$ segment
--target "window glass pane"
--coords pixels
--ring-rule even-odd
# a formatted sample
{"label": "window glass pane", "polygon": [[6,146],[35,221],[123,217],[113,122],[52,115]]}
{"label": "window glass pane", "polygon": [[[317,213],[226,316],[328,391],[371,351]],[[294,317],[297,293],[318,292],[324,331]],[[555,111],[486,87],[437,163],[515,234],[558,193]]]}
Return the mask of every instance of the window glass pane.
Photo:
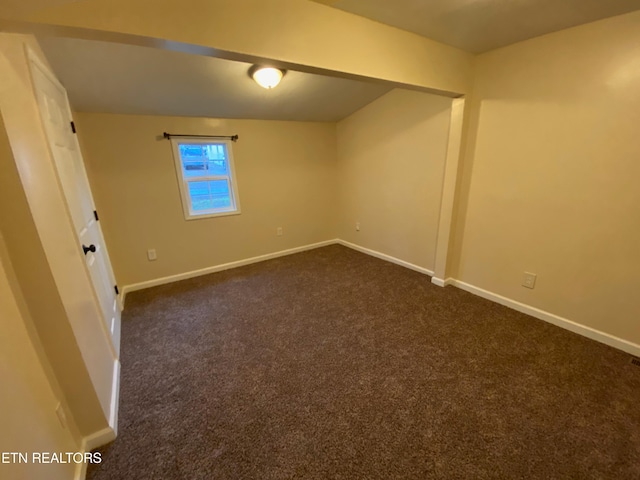
{"label": "window glass pane", "polygon": [[187,143],[179,144],[179,148],[183,171],[185,178],[202,176],[219,175],[228,175],[229,173],[226,149],[226,145],[205,143],[201,144]]}
{"label": "window glass pane", "polygon": [[188,177],[201,176],[206,175],[206,168],[205,159],[203,153],[202,145],[192,144],[180,144],[179,147],[183,170],[183,176]]}
{"label": "window glass pane", "polygon": [[232,207],[228,180],[212,180],[210,181],[192,181],[188,183],[191,208],[193,212],[228,208]]}

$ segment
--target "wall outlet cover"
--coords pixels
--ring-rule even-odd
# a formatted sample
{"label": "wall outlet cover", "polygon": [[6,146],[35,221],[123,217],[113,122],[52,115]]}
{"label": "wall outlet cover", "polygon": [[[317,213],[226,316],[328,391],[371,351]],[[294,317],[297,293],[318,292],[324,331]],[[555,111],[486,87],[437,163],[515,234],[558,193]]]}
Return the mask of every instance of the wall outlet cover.
{"label": "wall outlet cover", "polygon": [[535,286],[537,275],[533,273],[528,272],[524,272],[523,276],[522,285],[523,286],[527,288],[533,289]]}

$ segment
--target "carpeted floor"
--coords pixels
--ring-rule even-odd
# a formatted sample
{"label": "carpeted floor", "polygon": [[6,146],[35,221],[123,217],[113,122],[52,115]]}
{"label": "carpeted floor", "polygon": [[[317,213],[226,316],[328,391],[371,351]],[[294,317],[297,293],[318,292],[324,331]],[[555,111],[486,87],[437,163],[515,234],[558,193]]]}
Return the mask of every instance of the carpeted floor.
{"label": "carpeted floor", "polygon": [[90,480],[318,479],[640,479],[640,368],[631,364],[629,355],[451,287],[433,287],[429,277],[337,245],[130,294],[123,319],[119,438],[103,450],[104,462],[88,471]]}

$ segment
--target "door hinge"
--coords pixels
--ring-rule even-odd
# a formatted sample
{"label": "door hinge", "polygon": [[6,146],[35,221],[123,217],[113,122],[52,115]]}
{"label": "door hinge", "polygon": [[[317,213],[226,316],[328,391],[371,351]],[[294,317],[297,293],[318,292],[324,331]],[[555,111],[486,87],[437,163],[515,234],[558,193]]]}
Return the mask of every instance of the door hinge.
{"label": "door hinge", "polygon": [[76,129],[74,121],[72,121],[70,122],[72,133],[76,134],[74,133],[76,133]]}
{"label": "door hinge", "polygon": [[119,289],[117,285],[115,285],[114,288],[116,294],[119,294]]}
{"label": "door hinge", "polygon": [[94,216],[96,221],[99,221],[99,217],[97,212],[98,211],[94,210]]}

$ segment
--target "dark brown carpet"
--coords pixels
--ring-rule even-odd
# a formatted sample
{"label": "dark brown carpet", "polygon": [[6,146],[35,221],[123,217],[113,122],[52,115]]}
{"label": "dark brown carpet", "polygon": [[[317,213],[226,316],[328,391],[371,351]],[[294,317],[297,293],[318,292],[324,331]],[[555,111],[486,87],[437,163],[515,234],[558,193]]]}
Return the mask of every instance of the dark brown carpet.
{"label": "dark brown carpet", "polygon": [[127,299],[122,336],[122,369],[119,438],[103,450],[104,463],[89,470],[90,480],[212,479],[640,479],[640,368],[629,363],[631,356],[451,287],[433,287],[429,277],[339,246],[329,247],[130,294]]}

